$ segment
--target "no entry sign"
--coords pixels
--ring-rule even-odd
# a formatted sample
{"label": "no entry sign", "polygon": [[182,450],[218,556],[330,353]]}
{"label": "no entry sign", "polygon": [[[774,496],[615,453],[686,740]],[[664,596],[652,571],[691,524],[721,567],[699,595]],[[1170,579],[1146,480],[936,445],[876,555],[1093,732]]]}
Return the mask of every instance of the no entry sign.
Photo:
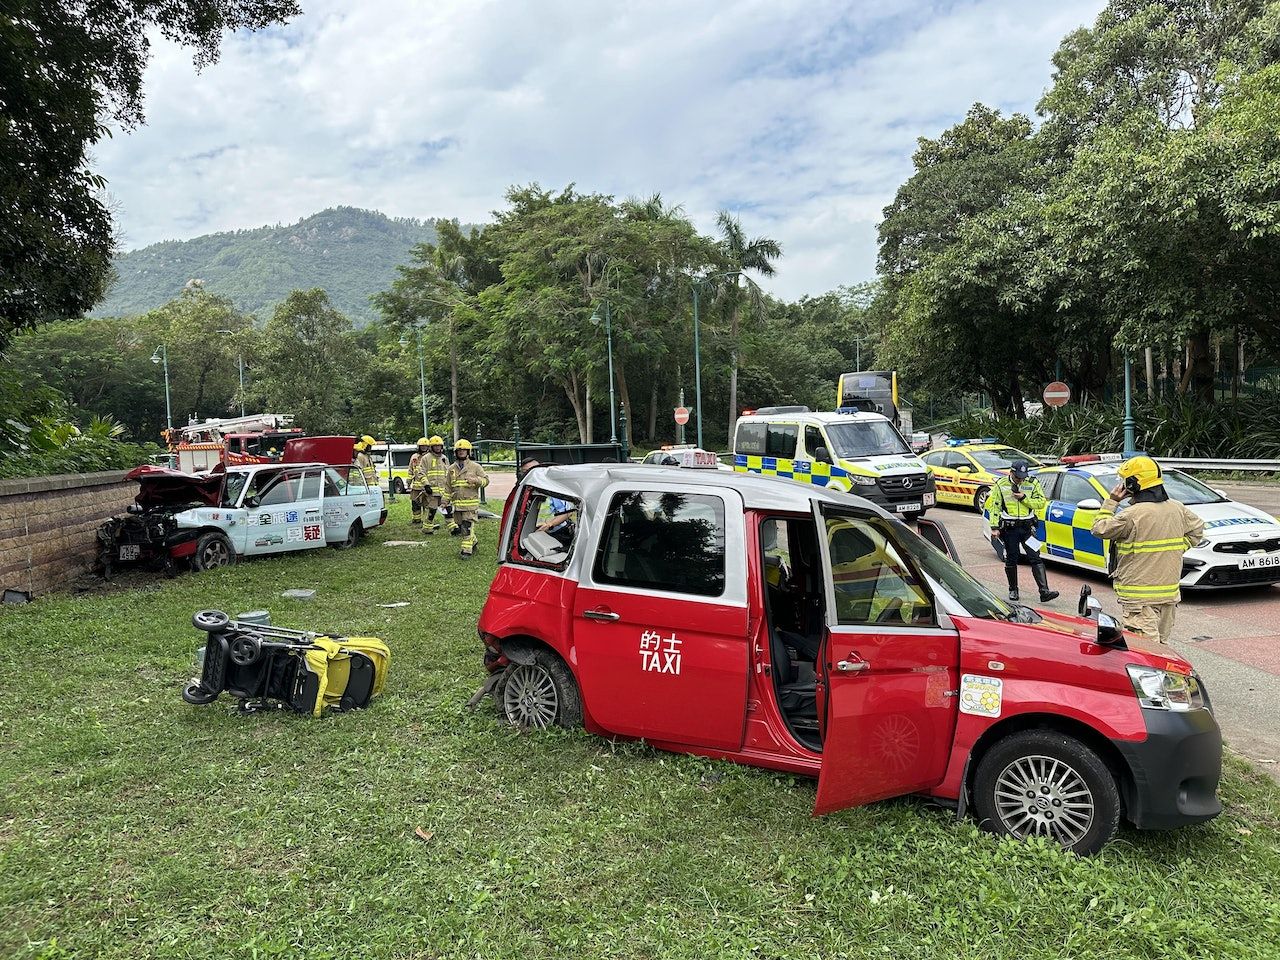
{"label": "no entry sign", "polygon": [[687,407],[681,406],[674,409],[674,419],[676,424],[680,425],[684,425],[688,423],[690,418],[690,411]]}
{"label": "no entry sign", "polygon": [[1043,392],[1044,403],[1052,407],[1060,407],[1068,403],[1071,397],[1071,391],[1068,385],[1060,381],[1054,381],[1047,385]]}

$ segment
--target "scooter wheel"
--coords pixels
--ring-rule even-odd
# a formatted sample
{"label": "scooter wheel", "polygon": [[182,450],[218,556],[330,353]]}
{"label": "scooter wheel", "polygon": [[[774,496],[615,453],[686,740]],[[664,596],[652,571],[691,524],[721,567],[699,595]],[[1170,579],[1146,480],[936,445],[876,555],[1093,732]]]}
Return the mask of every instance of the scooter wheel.
{"label": "scooter wheel", "polygon": [[211,633],[224,629],[230,622],[230,618],[226,613],[216,610],[203,610],[193,614],[192,623],[196,629]]}
{"label": "scooter wheel", "polygon": [[202,688],[199,683],[192,682],[186,685],[182,692],[182,697],[185,702],[195,705],[205,705],[212,702],[218,697],[218,693],[209,693]]}

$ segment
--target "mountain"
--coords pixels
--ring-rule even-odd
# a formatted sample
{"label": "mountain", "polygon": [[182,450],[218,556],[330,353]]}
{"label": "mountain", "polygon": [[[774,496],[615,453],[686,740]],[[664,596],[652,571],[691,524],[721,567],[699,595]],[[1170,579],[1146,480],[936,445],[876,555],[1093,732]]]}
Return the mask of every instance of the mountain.
{"label": "mountain", "polygon": [[188,280],[203,279],[207,290],[229,297],[242,310],[253,312],[261,322],[268,317],[273,306],[295,289],[325,288],[335,306],[361,327],[377,315],[367,297],[387,288],[396,276],[395,267],[406,262],[414,244],[436,241],[435,222],[388,217],[379,212],[348,207],[334,207],[291,224],[209,234],[183,241],[166,241],[120,255],[115,262],[119,280],[93,313],[98,316],[119,316],[146,312],[179,295]]}

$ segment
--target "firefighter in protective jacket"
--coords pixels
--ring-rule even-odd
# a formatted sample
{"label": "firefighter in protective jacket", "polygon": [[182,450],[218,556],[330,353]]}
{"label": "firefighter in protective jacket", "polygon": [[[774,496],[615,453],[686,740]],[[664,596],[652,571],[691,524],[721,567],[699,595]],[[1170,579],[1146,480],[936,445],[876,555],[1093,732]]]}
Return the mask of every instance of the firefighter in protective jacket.
{"label": "firefighter in protective jacket", "polygon": [[445,494],[451,503],[453,512],[450,524],[450,535],[462,536],[460,555],[468,558],[473,554],[477,541],[475,528],[480,502],[479,498],[481,489],[488,485],[489,479],[485,470],[471,458],[472,444],[463,438],[456,442],[454,450],[454,462],[446,469]]}
{"label": "firefighter in protective jacket", "polygon": [[424,533],[431,535],[437,532],[439,528],[436,516],[444,501],[446,478],[449,462],[444,452],[444,441],[439,435],[419,440],[419,452],[411,462],[411,488],[414,492],[413,505],[415,520],[420,520]]}
{"label": "firefighter in protective jacket", "polygon": [[354,445],[354,463],[362,472],[366,484],[370,486],[378,486],[377,470],[368,451],[378,442],[372,436],[364,435]]}
{"label": "firefighter in protective jacket", "polygon": [[1029,464],[1024,460],[1016,460],[1011,465],[1007,475],[1000,478],[992,488],[986,504],[992,533],[998,537],[1003,545],[1006,576],[1011,600],[1019,601],[1018,576],[1019,557],[1025,553],[1031,564],[1033,578],[1038,586],[1040,602],[1049,602],[1060,595],[1057,591],[1050,590],[1044,561],[1040,556],[1038,544],[1034,549],[1028,542],[1036,532],[1038,515],[1048,504],[1038,480],[1029,475]]}
{"label": "firefighter in protective jacket", "polygon": [[[1167,494],[1159,465],[1148,456],[1134,456],[1117,471],[1121,481],[1112,489],[1092,525],[1093,535],[1111,541],[1115,558],[1114,589],[1123,612],[1123,627],[1164,644],[1170,640],[1180,591],[1183,553],[1202,539],[1205,524],[1197,515]],[[1118,505],[1127,498],[1132,502],[1123,512],[1117,513]]]}

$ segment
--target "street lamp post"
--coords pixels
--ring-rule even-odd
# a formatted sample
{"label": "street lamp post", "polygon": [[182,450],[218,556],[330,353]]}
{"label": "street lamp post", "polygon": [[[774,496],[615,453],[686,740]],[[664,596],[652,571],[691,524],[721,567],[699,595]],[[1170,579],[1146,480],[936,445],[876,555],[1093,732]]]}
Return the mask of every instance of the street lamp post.
{"label": "street lamp post", "polygon": [[[611,326],[611,310],[609,300],[606,296],[603,300],[604,310],[604,321],[607,343],[608,368],[610,403],[610,444],[618,444],[617,427],[618,420],[616,404]],[[591,322],[597,326],[600,322],[600,317],[598,311],[592,313]]]}
{"label": "street lamp post", "polygon": [[166,423],[168,429],[172,429],[172,421],[170,387],[167,347],[164,343],[156,348],[151,358],[151,362],[158,364],[163,363],[166,406]]}
{"label": "street lamp post", "polygon": [[[244,400],[245,394],[244,371],[243,352],[238,347],[237,354],[237,360],[239,380],[239,396],[241,417],[245,417],[245,404]],[[222,334],[234,335],[235,331],[224,329],[215,332]]]}
{"label": "street lamp post", "polygon": [[[427,436],[429,432],[425,386],[425,367],[422,340],[422,328],[415,327],[415,333],[420,370],[420,388],[421,410],[423,425],[423,436]],[[406,347],[408,343],[407,338],[402,336],[399,341],[401,347]]]}
{"label": "street lamp post", "polygon": [[1124,400],[1125,410],[1123,425],[1125,456],[1132,456],[1136,448],[1135,423],[1132,412],[1132,380],[1131,359],[1127,350],[1124,355]]}
{"label": "street lamp post", "polygon": [[[702,284],[707,284],[714,280],[739,276],[741,271],[728,271],[723,273],[692,279],[694,344],[695,354],[695,409],[697,442],[698,448],[703,448],[702,407],[700,363],[700,289]],[[728,442],[732,444],[734,438],[730,437]]]}

